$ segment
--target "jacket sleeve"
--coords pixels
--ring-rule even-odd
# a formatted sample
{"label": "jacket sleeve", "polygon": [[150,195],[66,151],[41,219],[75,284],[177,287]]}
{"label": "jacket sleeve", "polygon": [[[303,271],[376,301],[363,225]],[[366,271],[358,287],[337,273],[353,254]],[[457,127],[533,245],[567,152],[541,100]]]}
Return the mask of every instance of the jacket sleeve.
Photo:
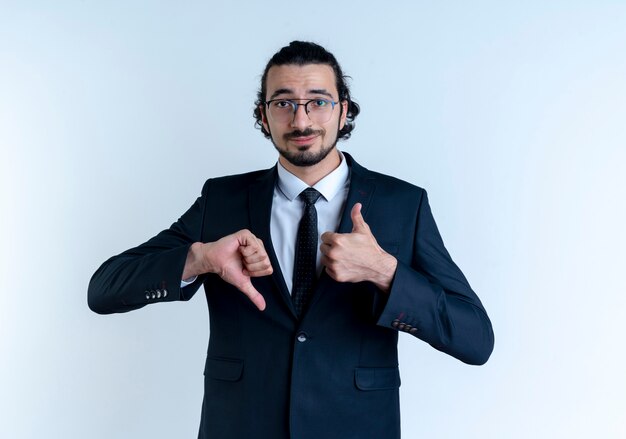
{"label": "jacket sleeve", "polygon": [[188,210],[170,227],[144,243],[109,259],[101,265],[91,278],[88,289],[88,305],[92,311],[101,314],[125,312],[140,308],[150,303],[190,299],[202,283],[203,276],[200,276],[191,284],[181,289],[181,281],[188,250],[192,243],[199,241],[204,220],[206,200],[210,179],[203,187],[202,194]]}
{"label": "jacket sleeve", "polygon": [[481,365],[487,361],[493,349],[494,343],[494,335],[491,323],[483,306],[461,271],[453,261],[445,248],[430,209],[426,192],[422,190],[414,236],[412,260],[410,265],[399,260],[394,279],[386,302],[378,319],[378,325],[406,332],[428,343],[435,348],[469,364]]}

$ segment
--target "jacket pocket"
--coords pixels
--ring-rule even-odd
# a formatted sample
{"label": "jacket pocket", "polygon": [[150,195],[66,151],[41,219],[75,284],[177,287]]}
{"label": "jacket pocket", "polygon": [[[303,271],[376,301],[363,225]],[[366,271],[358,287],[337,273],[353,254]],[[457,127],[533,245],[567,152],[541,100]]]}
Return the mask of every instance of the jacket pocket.
{"label": "jacket pocket", "polygon": [[218,380],[235,382],[241,378],[243,371],[243,360],[237,359],[222,358],[208,357],[205,366],[204,375],[207,377]]}
{"label": "jacket pocket", "polygon": [[355,384],[357,388],[364,391],[397,389],[400,385],[400,376],[398,367],[391,367],[387,368],[355,368]]}

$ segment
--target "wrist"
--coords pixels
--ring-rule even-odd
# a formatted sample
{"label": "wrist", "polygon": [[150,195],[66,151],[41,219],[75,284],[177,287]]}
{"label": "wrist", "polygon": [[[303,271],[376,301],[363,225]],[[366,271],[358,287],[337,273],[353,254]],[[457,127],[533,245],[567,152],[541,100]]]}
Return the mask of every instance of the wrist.
{"label": "wrist", "polygon": [[211,271],[208,259],[205,254],[204,246],[209,245],[199,242],[195,242],[189,248],[183,272],[183,279],[191,278]]}
{"label": "wrist", "polygon": [[386,252],[381,259],[378,265],[379,268],[376,273],[376,277],[373,282],[380,290],[386,293],[389,293],[393,279],[394,278],[397,266],[397,259],[391,255]]}

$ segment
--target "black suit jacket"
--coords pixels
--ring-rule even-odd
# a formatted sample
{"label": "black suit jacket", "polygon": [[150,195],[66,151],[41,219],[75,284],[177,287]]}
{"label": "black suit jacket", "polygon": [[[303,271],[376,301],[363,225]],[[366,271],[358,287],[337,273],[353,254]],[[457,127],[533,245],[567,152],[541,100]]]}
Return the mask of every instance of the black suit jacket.
{"label": "black suit jacket", "polygon": [[[145,243],[108,260],[96,271],[89,285],[88,302],[92,310],[99,313],[126,312],[158,301],[189,300],[203,283],[210,313],[210,338],[205,369],[205,389],[199,438],[383,439],[400,437],[399,376],[397,350],[398,331],[404,331],[467,363],[482,364],[490,357],[494,341],[491,324],[482,304],[446,250],[436,226],[424,190],[400,180],[364,169],[345,153],[351,170],[350,190],[338,232],[351,232],[350,208],[357,202],[363,203],[362,214],[380,245],[399,260],[397,270],[388,296],[369,283],[338,283],[323,272],[306,314],[298,321],[273,248],[270,235],[271,200],[277,176],[275,169],[207,180],[196,203],[173,225]],[[180,281],[188,249],[194,241],[210,242],[246,227],[265,242],[275,273],[252,281],[268,304],[264,313],[257,310],[247,297],[215,275],[205,275],[181,290]]]}

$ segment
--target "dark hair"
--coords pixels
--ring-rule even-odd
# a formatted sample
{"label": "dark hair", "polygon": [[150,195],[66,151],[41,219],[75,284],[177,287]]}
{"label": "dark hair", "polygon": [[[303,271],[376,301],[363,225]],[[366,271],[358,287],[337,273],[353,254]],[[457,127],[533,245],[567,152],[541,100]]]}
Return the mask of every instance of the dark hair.
{"label": "dark hair", "polygon": [[312,42],[292,41],[289,45],[282,48],[271,58],[266,66],[261,79],[261,86],[257,94],[257,98],[253,114],[256,121],[254,126],[259,127],[267,139],[271,136],[264,127],[262,123],[262,115],[261,108],[264,108],[267,90],[266,85],[268,72],[271,67],[291,64],[300,66],[310,64],[318,64],[329,65],[334,71],[339,98],[339,101],[348,101],[346,122],[343,128],[338,132],[338,139],[348,139],[354,127],[354,120],[360,112],[360,108],[358,104],[352,101],[349,88],[346,82],[347,76],[343,75],[341,68],[334,55],[329,52],[321,46]]}

